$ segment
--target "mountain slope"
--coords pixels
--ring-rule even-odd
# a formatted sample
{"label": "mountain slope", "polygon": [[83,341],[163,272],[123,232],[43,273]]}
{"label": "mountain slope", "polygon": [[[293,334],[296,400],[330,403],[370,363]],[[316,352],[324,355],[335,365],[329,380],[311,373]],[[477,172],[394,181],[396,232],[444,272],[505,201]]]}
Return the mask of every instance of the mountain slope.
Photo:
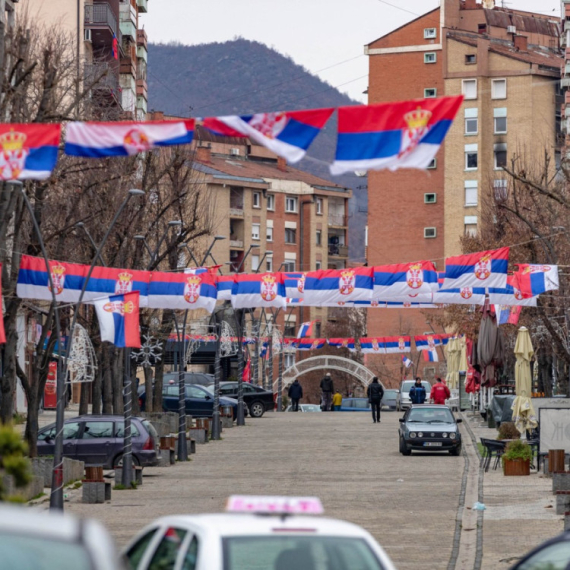
{"label": "mountain slope", "polygon": [[[308,108],[333,107],[357,104],[348,97],[284,56],[262,44],[242,39],[238,39],[228,42],[187,46],[179,44],[149,44],[149,62],[148,73],[149,109],[184,116],[198,117]],[[367,196],[365,179],[350,175],[331,177],[326,164],[333,160],[336,143],[336,119],[331,120],[310,148],[308,157],[296,166],[302,169],[354,190],[354,198],[351,202],[351,213],[349,234],[350,256],[358,260],[364,256],[364,228],[366,221]]]}

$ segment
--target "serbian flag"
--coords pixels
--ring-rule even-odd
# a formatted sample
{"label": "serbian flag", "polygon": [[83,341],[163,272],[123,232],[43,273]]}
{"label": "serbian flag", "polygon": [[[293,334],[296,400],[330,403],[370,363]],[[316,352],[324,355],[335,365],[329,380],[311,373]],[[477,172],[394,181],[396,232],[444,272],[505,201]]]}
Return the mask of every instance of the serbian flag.
{"label": "serbian flag", "polygon": [[248,359],[244,367],[243,371],[242,378],[244,382],[251,383],[251,361],[252,360]]}
{"label": "serbian flag", "polygon": [[126,347],[141,348],[139,325],[139,292],[136,291],[122,295],[115,295],[99,300],[94,303],[98,318],[101,335],[101,340],[110,342],[118,347]]}
{"label": "serbian flag", "polygon": [[424,350],[423,353],[424,361],[429,362],[438,362],[439,360],[438,354],[436,349],[434,348],[429,350]]}
{"label": "serbian flag", "polygon": [[[414,302],[413,297],[420,295],[429,295],[438,289],[438,283],[437,272],[434,265],[431,261],[420,261],[412,263],[377,266],[373,268],[374,276],[374,298],[381,300],[388,300],[392,298],[398,298],[394,300]],[[431,302],[431,296],[422,300],[427,302]]]}
{"label": "serbian flag", "polygon": [[61,124],[27,124],[5,123],[0,125],[0,181],[32,179],[41,180],[49,178],[57,162],[61,128]]}
{"label": "serbian flag", "polygon": [[442,335],[435,334],[431,335],[419,335],[414,337],[414,341],[416,346],[416,349],[422,351],[429,351],[434,350],[438,346],[442,346],[443,344],[441,336]]}
{"label": "serbian flag", "polygon": [[384,337],[361,337],[360,340],[360,349],[362,353],[367,354],[386,354],[386,350],[384,341]]}
{"label": "serbian flag", "polygon": [[65,146],[64,150],[67,155],[91,158],[101,158],[113,156],[130,156],[159,147],[186,144],[192,143],[195,119],[177,121],[121,122],[72,122],[67,125]]}
{"label": "serbian flag", "polygon": [[288,307],[294,307],[305,306],[304,300],[299,298],[292,298],[286,297],[286,303]]}
{"label": "serbian flag", "polygon": [[153,272],[149,286],[148,307],[158,309],[203,309],[210,313],[214,310],[217,298],[217,291],[215,278],[209,271],[198,274],[163,272]]}
{"label": "serbian flag", "polygon": [[112,49],[112,54],[114,58],[114,59],[118,60],[119,56],[118,41],[116,36],[113,32]]}
{"label": "serbian flag", "polygon": [[411,360],[407,357],[404,354],[402,357],[402,363],[406,369],[412,366],[413,364],[412,360]]}
{"label": "serbian flag", "polygon": [[244,116],[225,116],[214,118],[205,118],[202,125],[215,135],[235,137],[247,137],[270,150],[276,154],[283,157],[290,163],[296,163],[304,157],[308,148],[324,126],[334,111],[334,109],[320,109],[256,114]]}
{"label": "serbian flag", "polygon": [[234,275],[217,275],[216,278],[216,282],[218,293],[218,300],[227,301],[231,300],[231,297],[234,279]]}
{"label": "serbian flag", "polygon": [[384,337],[383,340],[386,351],[387,354],[396,353],[405,353],[411,351],[411,337],[407,336],[395,336],[391,337]]}
{"label": "serbian flag", "polygon": [[483,305],[484,305],[486,291],[484,287],[475,288],[473,287],[464,287],[460,288],[443,290],[434,293],[433,298],[434,303],[443,304]]}
{"label": "serbian flag", "polygon": [[338,175],[348,172],[367,170],[410,168],[426,169],[435,157],[463,101],[463,96],[424,99],[364,106],[342,107],[338,109],[338,136],[335,162],[330,166],[331,174]]}
{"label": "serbian flag", "polygon": [[494,306],[498,325],[508,324],[512,324],[514,325],[518,324],[519,319],[522,308],[521,306],[495,305]]}
{"label": "serbian flag", "polygon": [[444,282],[441,288],[444,290],[468,287],[479,288],[504,288],[507,284],[509,253],[509,247],[451,257],[446,259],[446,269]]}
{"label": "serbian flag", "polygon": [[337,306],[356,300],[367,301],[372,300],[373,284],[373,267],[361,267],[359,268],[332,270],[319,270],[307,273],[305,277],[304,291],[303,295],[305,305],[314,306]]}
{"label": "serbian flag", "polygon": [[315,321],[309,321],[311,322],[306,322],[301,324],[298,331],[297,338],[302,338],[309,337],[312,335],[313,325]]}
{"label": "serbian flag", "polygon": [[259,274],[235,274],[231,298],[232,306],[236,309],[261,307],[266,308],[271,307],[282,308],[286,308],[286,300],[285,289],[281,273],[261,273]]}
{"label": "serbian flag", "polygon": [[295,344],[297,350],[304,351],[322,349],[326,343],[326,339],[323,338],[319,339],[299,339]]}
{"label": "serbian flag", "polygon": [[529,298],[553,290],[559,290],[559,284],[558,265],[518,264],[518,270],[508,277],[508,284],[519,290],[523,298]]}
{"label": "serbian flag", "polygon": [[2,263],[0,263],[0,344],[6,344],[6,339],[4,323],[3,314],[2,288],[2,279],[1,281],[2,273]]}
{"label": "serbian flag", "polygon": [[[142,270],[131,270],[98,266],[93,268],[84,296],[84,302],[90,303],[101,298],[101,297],[116,294],[125,294],[134,291],[140,292],[139,305],[143,307],[147,306],[148,301],[149,281],[151,276],[151,272]],[[86,266],[86,274],[88,271],[88,266]]]}
{"label": "serbian flag", "polygon": [[355,348],[355,338],[332,338],[327,341],[329,346],[339,348],[347,348],[353,352]]}
{"label": "serbian flag", "polygon": [[285,286],[286,292],[287,297],[294,298],[298,298],[304,293],[305,279],[306,278],[305,273],[299,272],[291,272],[289,273],[283,273],[283,281]]}
{"label": "serbian flag", "polygon": [[528,298],[524,298],[521,292],[517,289],[510,285],[507,285],[506,288],[491,288],[488,290],[489,296],[489,302],[492,304],[514,306],[522,306],[537,307],[537,297]]}

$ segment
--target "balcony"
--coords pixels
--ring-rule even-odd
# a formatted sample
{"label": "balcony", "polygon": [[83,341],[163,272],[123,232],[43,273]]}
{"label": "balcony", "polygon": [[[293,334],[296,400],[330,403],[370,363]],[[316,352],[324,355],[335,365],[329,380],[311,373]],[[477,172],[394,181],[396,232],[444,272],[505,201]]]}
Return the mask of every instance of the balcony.
{"label": "balcony", "polygon": [[120,28],[122,35],[129,38],[133,42],[137,42],[137,14],[135,8],[129,3],[123,3],[120,8]]}
{"label": "balcony", "polygon": [[328,218],[328,225],[330,226],[343,227],[347,227],[348,223],[347,218],[348,217],[343,214],[335,214],[329,213]]}
{"label": "balcony", "polygon": [[86,64],[84,68],[84,77],[85,87],[94,91],[106,91],[113,95],[117,99],[119,96],[120,91],[119,84],[119,80],[116,71],[107,63],[100,63]]}
{"label": "balcony", "polygon": [[147,83],[145,79],[137,79],[136,84],[136,92],[137,96],[146,98],[147,100]]}
{"label": "balcony", "polygon": [[113,35],[115,35],[120,47],[122,40],[121,34],[116,16],[107,2],[101,2],[93,4],[86,4],[84,7],[84,28],[92,30],[92,38],[93,48],[96,52],[104,49],[110,52],[112,49]]}
{"label": "balcony", "polygon": [[129,57],[125,57],[120,59],[120,74],[128,74],[136,77],[136,59]]}
{"label": "balcony", "polygon": [[234,248],[243,249],[244,245],[244,243],[242,240],[236,239],[230,239],[230,241],[229,243],[231,248]]}
{"label": "balcony", "polygon": [[230,207],[229,212],[230,219],[231,218],[243,218],[244,216],[243,205],[241,208],[235,207]]}
{"label": "balcony", "polygon": [[147,35],[145,30],[139,30],[141,29],[137,30],[137,37],[136,41],[138,47],[143,47],[147,50]]}
{"label": "balcony", "polygon": [[344,245],[338,245],[329,244],[328,249],[328,253],[330,257],[344,258],[348,258],[348,246]]}
{"label": "balcony", "polygon": [[137,4],[139,12],[142,13],[147,13],[148,11],[148,0],[137,0]]}

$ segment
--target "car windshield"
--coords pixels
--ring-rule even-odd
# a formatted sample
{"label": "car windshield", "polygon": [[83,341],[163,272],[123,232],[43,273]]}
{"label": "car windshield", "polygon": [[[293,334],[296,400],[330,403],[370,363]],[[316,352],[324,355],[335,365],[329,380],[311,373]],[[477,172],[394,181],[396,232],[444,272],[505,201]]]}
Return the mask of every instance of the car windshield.
{"label": "car windshield", "polygon": [[430,423],[454,423],[454,419],[449,409],[444,407],[440,408],[431,408],[428,407],[424,408],[415,408],[410,411],[407,421],[413,422]]}
{"label": "car windshield", "polygon": [[306,405],[301,405],[303,411],[308,412],[314,412],[321,411],[320,406],[316,405],[312,405],[304,404]]}
{"label": "car windshield", "polygon": [[269,536],[233,537],[224,539],[224,570],[316,570],[324,568],[334,568],[338,570],[379,570],[383,568],[373,552],[364,540],[356,538],[314,536]]}
{"label": "car windshield", "polygon": [[214,396],[214,392],[213,387],[207,386],[201,386],[200,388],[207,392],[207,393],[213,397]]}
{"label": "car windshield", "polygon": [[[409,393],[409,392],[411,388],[415,383],[415,381],[404,381],[401,386],[401,392],[405,393]],[[430,383],[426,381],[421,381],[422,385],[425,389],[427,394],[431,392],[431,385]]]}
{"label": "car windshield", "polygon": [[394,397],[397,395],[398,391],[398,390],[393,389],[389,389],[384,391],[384,397]]}
{"label": "car windshield", "polygon": [[566,570],[570,561],[570,542],[564,541],[553,544],[542,549],[519,566],[519,570]]}
{"label": "car windshield", "polygon": [[28,535],[22,536],[10,534],[3,534],[0,538],[0,557],[2,568],[49,570],[92,570],[93,566],[87,552],[80,544],[55,540],[51,537],[42,538]]}

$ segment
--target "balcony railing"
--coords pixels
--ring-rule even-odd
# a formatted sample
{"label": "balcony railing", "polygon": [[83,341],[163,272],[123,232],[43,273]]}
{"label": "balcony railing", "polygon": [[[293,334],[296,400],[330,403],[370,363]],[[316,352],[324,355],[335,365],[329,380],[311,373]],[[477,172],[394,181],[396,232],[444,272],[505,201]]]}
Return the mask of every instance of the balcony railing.
{"label": "balcony railing", "polygon": [[115,71],[110,67],[108,63],[100,62],[101,63],[86,64],[84,70],[85,87],[95,90],[107,90],[112,91],[115,96],[119,97],[119,80]]}
{"label": "balcony railing", "polygon": [[343,214],[333,214],[329,213],[328,218],[328,225],[335,226],[340,226],[342,227],[347,226],[347,218],[348,217]]}
{"label": "balcony railing", "polygon": [[328,249],[329,256],[336,257],[340,257],[347,258],[348,256],[348,246],[344,245],[337,245],[329,244]]}
{"label": "balcony railing", "polygon": [[237,248],[242,248],[244,247],[244,243],[242,240],[234,239],[230,239],[230,247]]}
{"label": "balcony railing", "polygon": [[84,7],[84,23],[86,27],[94,26],[95,27],[108,26],[113,34],[117,37],[118,43],[121,44],[120,30],[119,29],[117,19],[109,4],[104,2],[93,4],[86,4]]}
{"label": "balcony railing", "polygon": [[230,217],[236,217],[243,218],[244,216],[243,205],[241,208],[235,207],[230,207],[229,212]]}
{"label": "balcony railing", "polygon": [[137,30],[137,46],[147,48],[147,36],[146,32],[143,28],[142,30]]}

